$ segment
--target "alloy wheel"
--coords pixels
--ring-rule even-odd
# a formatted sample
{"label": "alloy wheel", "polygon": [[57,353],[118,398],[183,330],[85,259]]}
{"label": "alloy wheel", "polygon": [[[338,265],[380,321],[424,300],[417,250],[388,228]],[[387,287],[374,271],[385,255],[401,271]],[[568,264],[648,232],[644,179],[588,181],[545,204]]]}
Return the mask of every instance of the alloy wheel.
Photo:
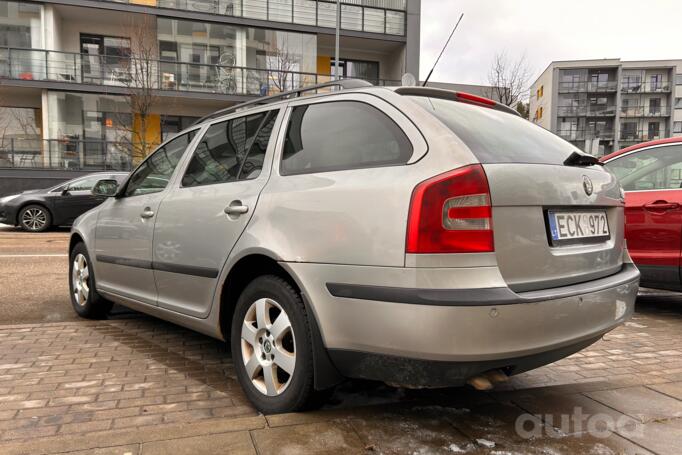
{"label": "alloy wheel", "polygon": [[74,259],[72,270],[72,290],[75,301],[79,306],[84,306],[87,302],[90,290],[88,282],[89,276],[89,270],[87,260],[83,254],[79,253]]}
{"label": "alloy wheel", "polygon": [[291,381],[296,364],[295,335],[289,318],[283,308],[274,300],[267,298],[263,298],[254,302],[247,311],[242,324],[241,337],[241,352],[247,375],[256,389],[268,396],[277,396],[284,392]]}
{"label": "alloy wheel", "polygon": [[22,216],[22,224],[27,228],[31,230],[39,230],[45,227],[47,220],[47,215],[43,209],[33,207],[35,208],[30,208],[25,211]]}

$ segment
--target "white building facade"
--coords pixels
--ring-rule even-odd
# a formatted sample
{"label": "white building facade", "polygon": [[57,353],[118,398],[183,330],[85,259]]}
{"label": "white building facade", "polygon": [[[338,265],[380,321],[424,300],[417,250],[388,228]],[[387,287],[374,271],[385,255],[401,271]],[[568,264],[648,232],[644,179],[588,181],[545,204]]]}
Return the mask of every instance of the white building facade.
{"label": "white building facade", "polygon": [[551,63],[531,87],[530,100],[530,117],[533,122],[559,135],[586,152],[596,156],[601,156],[634,144],[674,136],[682,136],[682,60],[650,61],[622,61],[618,59],[564,61]]}

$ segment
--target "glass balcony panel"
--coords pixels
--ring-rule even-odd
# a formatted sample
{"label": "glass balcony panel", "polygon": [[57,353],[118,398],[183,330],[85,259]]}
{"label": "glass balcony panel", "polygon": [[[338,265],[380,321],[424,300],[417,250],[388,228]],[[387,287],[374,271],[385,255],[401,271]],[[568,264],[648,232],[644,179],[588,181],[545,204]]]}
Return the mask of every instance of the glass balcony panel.
{"label": "glass balcony panel", "polygon": [[292,0],[268,0],[269,7],[268,8],[268,12],[269,20],[273,21],[282,22],[292,22]]}
{"label": "glass balcony panel", "polygon": [[80,55],[67,53],[48,51],[47,54],[47,65],[48,63],[47,79],[54,81],[65,82],[81,82],[80,59]]}
{"label": "glass balcony panel", "polygon": [[11,78],[10,65],[10,49],[6,48],[0,48],[0,77],[5,78]]}
{"label": "glass balcony panel", "polygon": [[243,9],[243,17],[258,19],[267,20],[267,0],[244,0],[242,5]]}
{"label": "glass balcony panel", "polygon": [[293,15],[294,22],[299,24],[310,25],[316,25],[316,14],[317,2],[313,0],[294,0],[293,5],[294,10]]}
{"label": "glass balcony panel", "polygon": [[362,7],[353,6],[349,5],[341,5],[341,28],[349,30],[362,30]]}
{"label": "glass balcony panel", "polygon": [[400,35],[404,35],[405,29],[405,13],[396,11],[386,10],[386,34]]}
{"label": "glass balcony panel", "polygon": [[379,33],[384,33],[385,21],[385,11],[381,9],[365,8],[364,13],[364,31],[368,32]]}
{"label": "glass balcony panel", "polygon": [[327,27],[336,28],[336,4],[322,1],[318,1],[318,26],[323,27]]}
{"label": "glass balcony panel", "polygon": [[23,80],[43,80],[47,79],[47,66],[46,53],[41,50],[10,49],[10,77]]}

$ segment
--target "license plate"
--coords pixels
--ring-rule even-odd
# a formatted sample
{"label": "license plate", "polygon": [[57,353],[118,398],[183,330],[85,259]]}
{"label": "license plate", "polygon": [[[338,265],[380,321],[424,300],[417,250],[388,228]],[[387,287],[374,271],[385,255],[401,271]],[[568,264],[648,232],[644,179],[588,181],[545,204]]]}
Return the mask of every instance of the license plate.
{"label": "license plate", "polygon": [[607,217],[605,211],[570,212],[566,211],[548,211],[548,220],[551,239],[553,244],[562,243],[571,243],[596,242],[609,239],[610,234]]}

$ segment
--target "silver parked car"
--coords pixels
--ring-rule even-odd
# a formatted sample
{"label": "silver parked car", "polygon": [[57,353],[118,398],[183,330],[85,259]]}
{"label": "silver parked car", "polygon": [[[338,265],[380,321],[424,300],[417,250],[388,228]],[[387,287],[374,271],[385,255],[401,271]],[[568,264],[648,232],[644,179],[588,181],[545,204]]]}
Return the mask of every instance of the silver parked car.
{"label": "silver parked car", "polygon": [[[74,310],[84,317],[102,317],[115,302],[229,342],[238,379],[255,406],[268,413],[307,408],[345,377],[374,379],[411,387],[441,387],[470,383],[482,389],[506,377],[544,365],[583,349],[630,317],[638,288],[639,273],[628,256],[623,234],[623,195],[613,175],[569,144],[494,102],[467,94],[420,87],[384,88],[349,80],[268,98],[218,112],[159,146],[103,204],[80,217],[73,226],[70,248],[70,287]],[[104,181],[92,191],[105,194],[112,183]]]}

